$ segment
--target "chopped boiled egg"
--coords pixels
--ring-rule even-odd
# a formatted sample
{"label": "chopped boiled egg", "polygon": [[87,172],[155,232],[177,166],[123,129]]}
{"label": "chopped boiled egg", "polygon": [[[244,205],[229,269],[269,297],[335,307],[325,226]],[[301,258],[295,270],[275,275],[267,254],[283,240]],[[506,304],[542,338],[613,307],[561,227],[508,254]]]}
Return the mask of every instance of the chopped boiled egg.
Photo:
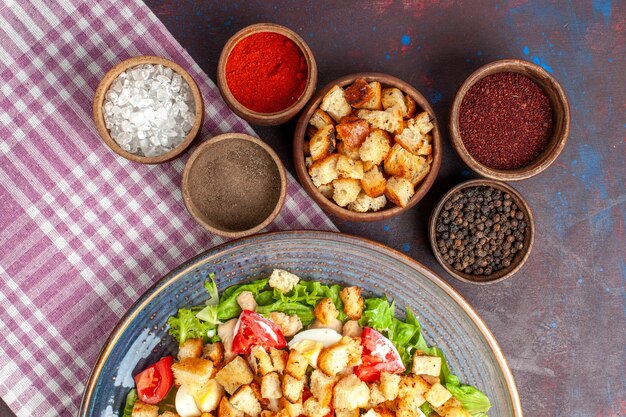
{"label": "chopped boiled egg", "polygon": [[181,385],[178,390],[175,399],[175,407],[178,414],[182,417],[196,417],[202,414],[196,403],[196,402],[193,396],[184,385]]}
{"label": "chopped boiled egg", "polygon": [[312,340],[301,340],[290,346],[290,349],[295,350],[302,354],[313,368],[317,368],[317,364],[319,355],[321,351],[324,346],[321,342],[317,342]]}
{"label": "chopped boiled egg", "polygon": [[328,347],[333,345],[337,343],[342,339],[342,335],[336,331],[331,329],[325,328],[321,328],[317,329],[311,329],[302,331],[298,333],[293,337],[289,343],[290,349],[295,344],[303,340],[307,340],[321,343],[324,347]]}
{"label": "chopped boiled egg", "polygon": [[199,392],[195,393],[194,397],[197,405],[201,412],[206,412],[208,413],[217,409],[220,401],[225,392],[223,387],[214,379],[211,379]]}

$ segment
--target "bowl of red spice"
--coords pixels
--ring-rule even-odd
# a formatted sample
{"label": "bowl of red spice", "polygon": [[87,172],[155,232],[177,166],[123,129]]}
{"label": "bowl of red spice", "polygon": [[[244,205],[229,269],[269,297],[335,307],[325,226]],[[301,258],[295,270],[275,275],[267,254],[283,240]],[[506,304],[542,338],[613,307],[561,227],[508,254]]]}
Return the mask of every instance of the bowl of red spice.
{"label": "bowl of red spice", "polygon": [[218,65],[217,84],[226,103],[238,116],[251,123],[268,126],[276,125],[284,123],[296,115],[311,97],[315,89],[317,78],[317,66],[312,52],[303,39],[293,31],[283,26],[269,23],[259,23],[247,27],[239,31],[228,40],[221,53]]}
{"label": "bowl of red spice", "polygon": [[523,60],[509,59],[492,62],[478,69],[467,78],[458,91],[454,99],[449,118],[450,140],[456,152],[471,169],[488,178],[507,181],[522,180],[538,174],[550,166],[562,151],[569,133],[570,115],[568,100],[563,89],[553,76],[539,66]]}

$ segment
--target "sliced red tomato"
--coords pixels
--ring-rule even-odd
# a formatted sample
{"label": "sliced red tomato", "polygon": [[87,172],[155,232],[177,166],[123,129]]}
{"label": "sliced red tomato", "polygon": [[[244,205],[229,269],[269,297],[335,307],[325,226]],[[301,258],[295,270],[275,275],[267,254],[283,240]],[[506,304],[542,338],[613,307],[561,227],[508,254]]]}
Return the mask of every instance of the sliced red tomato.
{"label": "sliced red tomato", "polygon": [[173,356],[168,356],[163,358],[154,364],[148,367],[134,377],[139,399],[144,402],[150,404],[155,404],[162,400],[168,393],[173,383],[173,376],[171,368],[173,361]]}
{"label": "sliced red tomato", "polygon": [[287,343],[281,331],[276,324],[257,313],[250,310],[244,310],[241,314],[235,329],[235,333],[232,345],[232,351],[237,354],[249,354],[251,350],[252,346],[258,345],[266,349],[273,348],[281,348],[285,347]]}
{"label": "sliced red tomato", "polygon": [[361,343],[363,347],[362,364],[356,367],[354,371],[357,376],[363,381],[368,382],[374,382],[380,379],[380,374],[384,371],[391,373],[402,373],[406,369],[396,348],[391,341],[372,328],[364,327],[361,337]]}

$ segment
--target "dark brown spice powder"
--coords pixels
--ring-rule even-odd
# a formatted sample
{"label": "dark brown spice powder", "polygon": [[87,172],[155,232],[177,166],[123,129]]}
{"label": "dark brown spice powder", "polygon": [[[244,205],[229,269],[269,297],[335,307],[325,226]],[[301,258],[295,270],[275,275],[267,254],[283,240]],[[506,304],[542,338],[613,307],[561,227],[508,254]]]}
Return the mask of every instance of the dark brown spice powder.
{"label": "dark brown spice powder", "polygon": [[482,164],[494,169],[507,170],[518,169],[528,165],[539,156],[546,147],[552,132],[552,112],[549,99],[540,87],[527,76],[510,72],[491,74],[475,83],[468,91],[461,104],[459,114],[459,126],[461,138],[468,152]]}

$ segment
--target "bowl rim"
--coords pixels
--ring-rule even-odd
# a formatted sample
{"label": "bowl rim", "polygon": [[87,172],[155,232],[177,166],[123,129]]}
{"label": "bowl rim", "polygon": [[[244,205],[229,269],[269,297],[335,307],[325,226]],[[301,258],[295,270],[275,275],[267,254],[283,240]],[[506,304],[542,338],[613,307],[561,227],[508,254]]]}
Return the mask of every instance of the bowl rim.
{"label": "bowl rim", "polygon": [[[433,253],[439,264],[453,277],[461,281],[473,284],[486,285],[497,283],[505,280],[511,277],[521,269],[529,258],[532,248],[534,244],[535,232],[534,218],[531,207],[521,194],[511,186],[501,181],[483,178],[461,182],[445,193],[432,210],[429,220],[428,225],[429,242]],[[468,278],[469,274],[454,270],[444,260],[437,247],[436,236],[436,221],[444,205],[453,194],[460,190],[478,186],[486,186],[497,188],[510,194],[519,208],[523,209],[525,214],[529,232],[529,237],[525,240],[526,244],[524,253],[516,262],[508,267],[493,273],[494,279],[479,281]]]}
{"label": "bowl rim", "polygon": [[[487,178],[505,181],[517,181],[530,178],[544,171],[555,161],[562,151],[568,139],[570,127],[570,110],[569,101],[563,88],[551,74],[540,66],[521,59],[501,59],[486,64],[473,71],[464,81],[458,89],[451,104],[448,120],[448,129],[450,141],[454,150],[470,169]],[[491,168],[481,163],[470,154],[462,141],[459,129],[458,117],[462,102],[468,90],[477,82],[487,76],[502,72],[517,72],[530,78],[546,93],[545,88],[537,82],[537,79],[545,80],[553,89],[558,101],[554,102],[547,93],[554,114],[556,105],[563,116],[563,129],[550,150],[540,160],[541,155],[528,166],[511,170],[502,170]],[[526,71],[516,71],[516,69]],[[539,163],[535,164],[538,159]]]}
{"label": "bowl rim", "polygon": [[166,274],[149,288],[141,296],[124,314],[111,331],[90,371],[88,379],[84,389],[79,408],[78,417],[88,417],[90,403],[100,375],[114,347],[127,327],[146,306],[162,291],[185,274],[207,260],[216,257],[226,250],[244,245],[254,245],[261,241],[285,236],[305,236],[315,239],[334,240],[341,239],[352,240],[361,245],[376,249],[403,263],[408,265],[417,270],[427,279],[434,283],[453,299],[458,306],[465,312],[485,339],[496,359],[497,364],[504,376],[513,408],[514,417],[523,417],[521,402],[514,378],[507,361],[495,337],[478,313],[463,296],[442,278],[416,260],[396,250],[377,242],[361,237],[332,231],[290,230],[292,231],[271,232],[248,236],[224,243],[201,253],[178,266]]}
{"label": "bowl rim", "polygon": [[[230,238],[241,238],[256,233],[266,227],[277,217],[283,206],[286,198],[287,180],[284,166],[276,153],[271,147],[261,140],[250,135],[238,133],[225,133],[213,137],[205,141],[195,149],[187,161],[184,168],[181,181],[181,187],[184,205],[189,213],[195,221],[209,232],[222,236]],[[278,201],[270,214],[259,224],[249,229],[238,231],[229,231],[218,228],[209,224],[202,219],[197,212],[198,210],[192,200],[189,188],[189,178],[192,166],[198,157],[205,151],[212,146],[223,141],[233,140],[241,140],[252,143],[262,148],[272,159],[279,172],[280,180],[280,189]]]}
{"label": "bowl rim", "polygon": [[[375,72],[362,72],[345,75],[332,81],[319,90],[303,109],[297,122],[294,134],[293,150],[296,172],[302,186],[313,199],[326,211],[344,220],[353,221],[377,221],[386,220],[399,215],[411,209],[425,196],[432,186],[438,174],[441,165],[442,155],[442,135],[437,118],[427,98],[410,84],[398,78],[388,74]],[[434,127],[431,133],[433,140],[432,146],[433,150],[432,154],[433,158],[430,170],[427,175],[417,186],[414,194],[405,207],[395,206],[375,212],[358,213],[339,206],[334,202],[325,197],[314,185],[306,168],[304,154],[302,150],[308,121],[311,115],[320,104],[325,94],[335,85],[343,87],[352,83],[358,78],[365,78],[368,82],[377,81],[384,85],[399,88],[403,93],[408,94],[414,99],[421,110],[427,112],[431,116]]]}
{"label": "bowl rim", "polygon": [[[124,60],[112,67],[102,78],[94,94],[92,111],[95,125],[100,136],[107,146],[117,154],[131,161],[146,164],[157,164],[169,161],[177,157],[186,150],[198,134],[202,126],[204,113],[204,102],[198,86],[187,70],[171,60],[158,56],[142,55]],[[119,74],[128,69],[143,64],[163,65],[170,68],[183,77],[188,84],[194,98],[195,108],[195,121],[184,140],[172,150],[161,155],[150,157],[133,154],[122,149],[112,137],[105,125],[102,107],[106,93],[113,82]]]}
{"label": "bowl rim", "polygon": [[[295,116],[305,105],[314,93],[317,83],[318,71],[314,54],[306,42],[294,31],[284,26],[273,23],[256,23],[243,28],[230,37],[223,47],[218,61],[217,72],[217,85],[224,100],[234,113],[248,122],[264,126],[271,126],[284,123]],[[301,51],[307,63],[308,69],[307,83],[304,90],[298,99],[288,107],[275,113],[262,113],[247,108],[236,99],[229,88],[226,78],[226,65],[231,52],[239,42],[251,35],[264,32],[273,32],[283,35],[295,43]]]}

